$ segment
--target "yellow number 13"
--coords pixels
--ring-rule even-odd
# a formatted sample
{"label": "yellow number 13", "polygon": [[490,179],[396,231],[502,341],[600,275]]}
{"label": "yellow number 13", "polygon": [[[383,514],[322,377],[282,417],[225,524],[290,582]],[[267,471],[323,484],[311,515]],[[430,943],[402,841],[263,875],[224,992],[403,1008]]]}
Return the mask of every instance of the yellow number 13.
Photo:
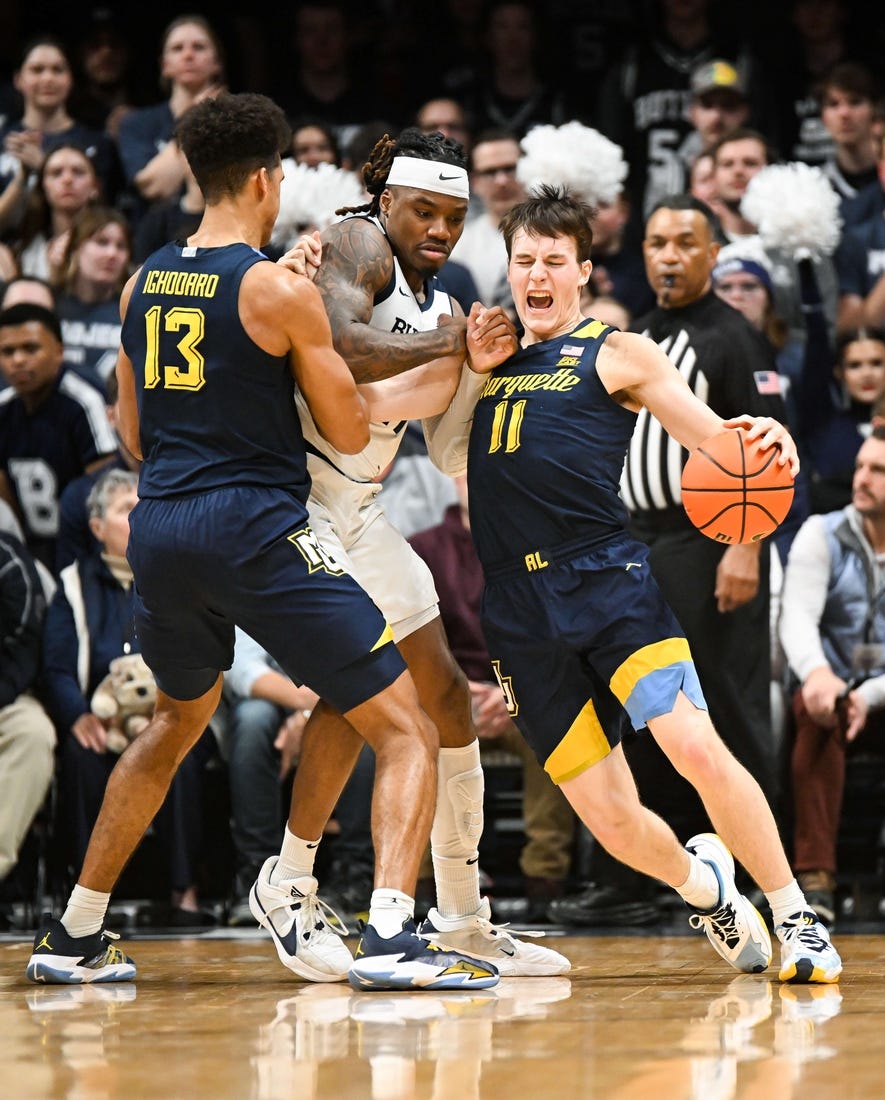
{"label": "yellow number 13", "polygon": [[[205,334],[205,316],[202,310],[188,307],[175,307],[164,313],[159,305],[152,308],[145,314],[147,350],[145,364],[145,389],[153,389],[162,382],[164,388],[198,391],[205,383],[205,361],[197,346]],[[184,360],[184,367],[166,365],[161,368],[159,362],[159,339],[161,323],[167,332],[183,332],[177,346]]]}

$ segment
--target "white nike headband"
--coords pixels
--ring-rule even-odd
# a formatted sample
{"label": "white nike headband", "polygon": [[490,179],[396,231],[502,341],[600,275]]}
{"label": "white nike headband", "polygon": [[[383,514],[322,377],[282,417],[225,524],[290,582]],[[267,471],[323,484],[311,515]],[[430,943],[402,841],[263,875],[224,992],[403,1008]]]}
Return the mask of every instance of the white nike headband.
{"label": "white nike headband", "polygon": [[465,169],[444,162],[434,161],[405,156],[395,156],[386,183],[392,185],[406,186],[439,193],[466,200],[469,198],[468,176]]}

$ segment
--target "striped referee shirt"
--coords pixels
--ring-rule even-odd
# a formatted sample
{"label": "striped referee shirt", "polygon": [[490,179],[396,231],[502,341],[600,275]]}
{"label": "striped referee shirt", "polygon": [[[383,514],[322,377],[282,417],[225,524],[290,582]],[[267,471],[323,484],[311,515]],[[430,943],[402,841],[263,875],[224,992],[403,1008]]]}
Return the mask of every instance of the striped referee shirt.
{"label": "striped referee shirt", "polygon": [[[786,413],[777,382],[774,352],[767,340],[734,309],[711,292],[685,308],[666,309],[656,308],[630,326],[654,340],[662,348],[697,397],[725,419],[742,414],[771,416],[785,423]],[[654,512],[681,506],[681,472],[689,453],[669,436],[657,420],[644,409],[639,414],[621,477],[621,495],[630,513],[644,513],[652,519]]]}

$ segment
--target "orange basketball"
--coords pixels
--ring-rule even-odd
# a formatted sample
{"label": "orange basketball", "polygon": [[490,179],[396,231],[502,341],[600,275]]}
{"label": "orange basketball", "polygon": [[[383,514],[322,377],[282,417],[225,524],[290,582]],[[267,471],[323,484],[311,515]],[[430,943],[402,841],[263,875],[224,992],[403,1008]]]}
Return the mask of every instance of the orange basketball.
{"label": "orange basketball", "polygon": [[778,464],[779,450],[775,447],[763,450],[757,440],[749,442],[744,428],[726,429],[703,442],[690,456],[683,469],[682,478],[683,505],[691,522],[707,537],[724,544],[751,543],[769,536],[785,518],[791,506],[794,491],[793,478],[788,465]]}

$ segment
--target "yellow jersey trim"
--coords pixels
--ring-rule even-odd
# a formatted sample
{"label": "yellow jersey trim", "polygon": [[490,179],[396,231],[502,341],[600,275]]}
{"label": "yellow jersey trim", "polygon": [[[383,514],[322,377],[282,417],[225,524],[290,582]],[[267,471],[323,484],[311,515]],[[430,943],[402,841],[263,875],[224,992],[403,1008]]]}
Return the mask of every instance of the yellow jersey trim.
{"label": "yellow jersey trim", "polygon": [[646,646],[634,652],[617,669],[608,684],[616,697],[624,706],[638,682],[645,676],[659,669],[665,668],[681,662],[692,662],[690,649],[686,638],[669,638]]}
{"label": "yellow jersey trim", "polygon": [[370,652],[375,652],[383,646],[394,641],[394,638],[391,626],[389,624],[385,624],[385,628],[378,640],[373,646]]}
{"label": "yellow jersey trim", "polygon": [[547,759],[544,766],[553,781],[558,784],[573,778],[605,757],[612,750],[598,717],[592,700],[588,700],[570,728]]}

